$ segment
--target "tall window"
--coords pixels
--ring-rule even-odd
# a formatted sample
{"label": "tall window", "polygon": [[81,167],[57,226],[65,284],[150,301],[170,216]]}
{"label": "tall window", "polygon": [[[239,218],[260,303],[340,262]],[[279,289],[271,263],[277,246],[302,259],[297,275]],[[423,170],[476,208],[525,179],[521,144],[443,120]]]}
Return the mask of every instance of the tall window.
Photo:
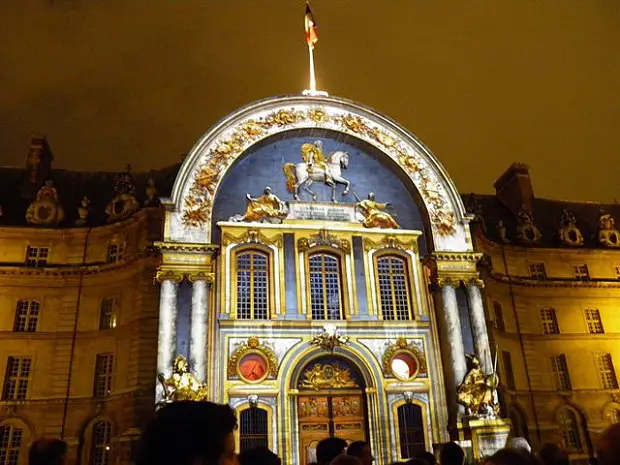
{"label": "tall window", "polygon": [[612,358],[611,354],[607,353],[603,353],[596,356],[597,368],[602,385],[604,389],[618,389],[618,383],[617,378],[613,364]]}
{"label": "tall window", "polygon": [[604,330],[599,310],[597,309],[585,309],[585,315],[587,324],[588,332],[591,334],[603,334]]}
{"label": "tall window", "polygon": [[540,310],[543,333],[546,334],[560,334],[559,327],[557,320],[556,310],[553,308],[544,308]]}
{"label": "tall window", "polygon": [[582,451],[582,445],[580,433],[580,424],[576,413],[572,409],[564,408],[558,413],[558,418],[562,434],[565,447],[569,450],[576,451]]}
{"label": "tall window", "polygon": [[342,318],[341,274],[340,271],[340,261],[338,257],[327,253],[315,253],[309,257],[310,298],[312,319],[319,320],[336,320]]}
{"label": "tall window", "polygon": [[583,281],[588,281],[590,278],[589,272],[588,268],[586,264],[582,264],[578,265],[574,265],[573,267],[575,279]]}
{"label": "tall window", "polygon": [[528,267],[529,269],[530,276],[538,280],[545,280],[547,279],[547,275],[546,270],[544,263],[530,263]]}
{"label": "tall window", "polygon": [[19,357],[9,356],[8,359],[3,391],[2,400],[25,400],[27,393],[30,373],[31,371],[31,357]]}
{"label": "tall window", "polygon": [[48,256],[49,248],[43,247],[32,247],[28,246],[26,256],[26,266],[31,267],[38,267],[47,265]]}
{"label": "tall window", "polygon": [[39,302],[23,300],[18,302],[14,326],[14,332],[36,332],[39,314],[40,306]]}
{"label": "tall window", "polygon": [[109,244],[107,248],[107,252],[106,261],[108,263],[114,263],[123,259],[124,257],[125,244]]}
{"label": "tall window", "polygon": [[95,371],[95,375],[93,393],[93,397],[103,397],[110,394],[112,386],[113,368],[113,354],[98,354],[96,358]]}
{"label": "tall window", "polygon": [[568,369],[566,357],[563,353],[559,355],[555,355],[550,357],[551,364],[555,389],[561,391],[571,391],[571,386],[570,377]]}
{"label": "tall window", "polygon": [[411,320],[409,286],[407,280],[407,266],[405,258],[393,255],[381,257],[377,259],[376,270],[379,289],[380,304],[382,315],[384,320]]}
{"label": "tall window", "polygon": [[109,463],[111,445],[111,424],[106,421],[99,421],[94,424],[92,428],[92,445],[90,465],[108,465]]}
{"label": "tall window", "polygon": [[242,319],[268,319],[269,296],[268,267],[268,255],[262,252],[255,250],[250,250],[238,254],[236,259],[237,265],[237,318]]}
{"label": "tall window", "polygon": [[18,465],[19,461],[20,451],[22,444],[23,429],[15,427],[11,425],[5,425],[0,427],[0,465]]}
{"label": "tall window", "polygon": [[268,413],[265,409],[254,407],[242,411],[240,417],[240,452],[260,447],[268,447],[268,421],[267,419]]}
{"label": "tall window", "polygon": [[419,453],[425,451],[424,427],[422,415],[422,410],[420,406],[413,404],[404,404],[397,409],[400,444],[400,452],[401,458],[412,458],[418,456]]}
{"label": "tall window", "polygon": [[102,299],[100,304],[100,308],[99,329],[102,330],[110,329],[114,327],[114,309],[115,299],[111,297]]}
{"label": "tall window", "polygon": [[505,385],[507,389],[511,390],[515,390],[516,388],[511,357],[510,352],[506,351],[502,351],[502,360],[504,369]]}
{"label": "tall window", "polygon": [[505,331],[505,323],[503,313],[503,309],[501,303],[493,300],[493,308],[494,324],[495,328],[501,331]]}

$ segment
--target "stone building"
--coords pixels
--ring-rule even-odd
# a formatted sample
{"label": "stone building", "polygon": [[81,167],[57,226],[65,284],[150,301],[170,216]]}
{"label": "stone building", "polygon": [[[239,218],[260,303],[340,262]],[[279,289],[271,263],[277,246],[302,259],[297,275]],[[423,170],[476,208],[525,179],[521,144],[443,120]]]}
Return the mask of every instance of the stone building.
{"label": "stone building", "polygon": [[[614,363],[612,293],[617,276],[603,275],[604,263],[611,268],[614,209],[599,221],[597,205],[572,204],[561,218],[562,243],[553,222],[565,204],[534,199],[526,168],[517,166],[498,181],[498,196],[461,195],[435,156],[407,130],[375,111],[357,103],[334,97],[287,96],[263,100],[239,109],[208,130],[180,165],[148,173],[86,173],[53,169],[52,149],[44,138],[33,138],[24,169],[0,168],[0,383],[0,465],[24,464],[26,448],[33,438],[45,435],[65,437],[76,462],[95,465],[129,462],[140,429],[156,405],[178,396],[173,374],[199,383],[201,396],[233,406],[239,415],[238,446],[267,445],[291,463],[304,465],[313,459],[315,443],[328,434],[369,441],[380,465],[406,458],[423,449],[434,450],[450,439],[460,440],[474,458],[503,445],[511,425],[494,413],[501,408],[493,391],[469,396],[473,383],[494,383],[493,370],[499,357],[501,407],[514,424],[513,434],[527,435],[535,442],[556,435],[588,455],[591,433],[618,417],[612,400],[615,372],[607,369],[602,389],[593,362],[585,358],[586,347],[603,367]],[[557,355],[554,367],[570,367],[570,384],[559,392],[551,385],[545,360]],[[543,308],[553,309],[560,334],[545,334],[534,324]],[[560,268],[574,262],[593,274],[589,279],[572,279]],[[544,280],[527,278],[530,265],[547,273]],[[584,311],[583,328],[595,328],[594,334],[578,330],[576,313]],[[585,245],[561,245],[582,237]],[[186,372],[180,355],[188,359],[190,371]],[[600,244],[598,224],[607,243]],[[469,231],[473,217],[475,237]]]}
{"label": "stone building", "polygon": [[496,195],[464,195],[467,208],[475,214],[473,227],[476,249],[483,254],[481,269],[484,282],[492,352],[497,354],[505,412],[512,423],[515,434],[529,438],[533,444],[549,441],[563,442],[570,451],[573,460],[586,462],[593,454],[593,441],[601,430],[613,423],[620,422],[620,391],[615,367],[620,359],[620,313],[616,310],[620,293],[620,233],[616,228],[615,219],[620,217],[620,206],[538,199],[534,195],[528,167],[522,164],[513,164],[495,183]]}

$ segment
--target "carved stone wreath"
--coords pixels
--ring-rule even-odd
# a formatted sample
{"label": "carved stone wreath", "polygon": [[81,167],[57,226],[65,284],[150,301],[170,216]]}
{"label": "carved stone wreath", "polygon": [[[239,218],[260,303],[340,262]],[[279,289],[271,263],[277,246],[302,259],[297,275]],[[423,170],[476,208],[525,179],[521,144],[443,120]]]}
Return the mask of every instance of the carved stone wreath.
{"label": "carved stone wreath", "polygon": [[427,375],[427,365],[425,355],[416,347],[412,343],[408,343],[406,339],[401,337],[396,340],[396,342],[388,346],[383,355],[382,359],[384,375],[392,376],[391,362],[395,355],[404,352],[411,354],[417,361],[419,365],[418,374]]}
{"label": "carved stone wreath", "polygon": [[248,354],[255,353],[264,356],[268,364],[268,376],[276,378],[278,374],[278,361],[274,351],[263,343],[262,345],[257,337],[252,336],[247,339],[249,340],[237,344],[234,350],[228,360],[227,372],[229,377],[238,376],[238,364],[242,357]]}
{"label": "carved stone wreath", "polygon": [[389,133],[368,119],[347,113],[332,115],[320,108],[278,110],[254,119],[249,119],[237,126],[225,136],[216,141],[215,148],[210,149],[205,163],[193,174],[193,181],[184,199],[182,222],[185,227],[200,227],[209,222],[215,193],[219,182],[237,156],[254,143],[268,136],[276,130],[307,122],[319,127],[326,124],[334,129],[351,133],[378,144],[382,150],[392,158],[411,176],[416,178],[416,185],[425,201],[431,222],[441,236],[446,236],[454,233],[456,218],[444,201],[447,197],[445,189],[428,166],[426,161],[396,136]]}

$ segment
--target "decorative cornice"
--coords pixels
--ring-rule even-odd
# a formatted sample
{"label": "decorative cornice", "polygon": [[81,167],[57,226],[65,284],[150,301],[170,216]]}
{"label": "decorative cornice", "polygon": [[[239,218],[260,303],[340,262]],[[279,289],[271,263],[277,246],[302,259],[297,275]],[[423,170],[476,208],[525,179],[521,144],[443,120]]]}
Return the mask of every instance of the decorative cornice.
{"label": "decorative cornice", "polygon": [[199,270],[185,270],[173,268],[162,268],[156,272],[155,281],[161,283],[164,281],[169,280],[179,283],[186,279],[190,282],[193,283],[197,281],[205,281],[209,286],[215,282],[215,273]]}
{"label": "decorative cornice", "polygon": [[495,273],[489,273],[488,276],[494,281],[503,283],[528,287],[542,287],[573,288],[589,288],[616,289],[620,288],[620,280],[611,279],[607,280],[587,280],[587,281],[572,279],[558,279],[548,278],[545,280],[538,280],[534,278],[520,277],[512,277]]}
{"label": "decorative cornice", "polygon": [[282,234],[278,234],[271,238],[268,238],[265,234],[261,233],[260,229],[254,228],[250,228],[242,234],[238,236],[225,232],[222,237],[222,245],[226,247],[232,244],[255,244],[272,245],[278,248],[282,248],[283,241]]}
{"label": "decorative cornice", "polygon": [[444,261],[461,262],[465,261],[472,262],[477,262],[481,260],[483,253],[458,252],[434,252],[431,257],[436,261]]}
{"label": "decorative cornice", "polygon": [[297,249],[302,252],[308,251],[311,248],[324,246],[325,247],[330,247],[338,249],[345,253],[349,253],[351,250],[351,243],[346,239],[341,239],[329,234],[327,230],[323,229],[317,235],[306,238],[299,238],[297,242]]}
{"label": "decorative cornice", "polygon": [[363,238],[363,247],[366,252],[373,250],[378,250],[386,248],[406,250],[410,250],[418,254],[418,247],[417,238],[409,241],[404,241],[393,235],[387,235],[382,237],[379,241],[374,241],[369,238]]}
{"label": "decorative cornice", "polygon": [[186,275],[184,272],[167,269],[167,270],[158,270],[155,277],[155,281],[161,283],[165,281],[172,281],[178,283],[182,282]]}
{"label": "decorative cornice", "polygon": [[154,246],[161,250],[162,252],[167,251],[204,252],[214,254],[212,253],[216,253],[220,246],[213,244],[182,243],[172,242],[155,242]]}

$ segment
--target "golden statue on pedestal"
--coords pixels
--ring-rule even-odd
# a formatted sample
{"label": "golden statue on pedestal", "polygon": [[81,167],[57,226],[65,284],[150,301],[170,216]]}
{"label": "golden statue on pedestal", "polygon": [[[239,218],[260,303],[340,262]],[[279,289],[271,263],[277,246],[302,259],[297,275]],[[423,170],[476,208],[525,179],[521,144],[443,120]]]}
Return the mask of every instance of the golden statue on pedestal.
{"label": "golden statue on pedestal", "polygon": [[391,207],[390,203],[380,203],[375,201],[375,194],[371,192],[366,200],[358,201],[356,206],[363,216],[364,218],[362,222],[363,226],[367,228],[383,228],[398,229],[399,225],[391,215],[381,210]]}
{"label": "golden statue on pedestal", "polygon": [[495,373],[486,375],[480,368],[480,363],[477,357],[473,355],[467,355],[469,362],[469,371],[461,384],[457,389],[457,401],[466,407],[466,414],[472,416],[495,416],[498,412],[498,405],[496,401],[496,391],[498,384],[498,379]]}
{"label": "golden statue on pedestal", "polygon": [[319,139],[313,143],[308,143],[302,144],[300,151],[302,159],[307,165],[308,174],[312,174],[315,170],[315,168],[324,172],[325,179],[325,183],[330,184],[332,181],[327,164],[327,160],[323,152],[322,143]]}
{"label": "golden statue on pedestal", "polygon": [[166,379],[163,374],[159,373],[158,378],[164,389],[164,402],[185,401],[207,401],[208,395],[207,386],[196,379],[196,377],[189,372],[189,365],[186,358],[182,355],[176,357],[173,368],[173,373],[170,378]]}
{"label": "golden statue on pedestal", "polygon": [[270,187],[265,187],[263,194],[257,198],[250,197],[250,194],[246,194],[248,202],[247,208],[245,214],[241,215],[235,215],[229,219],[234,222],[261,222],[278,223],[288,215],[288,209],[286,203],[282,201],[272,192]]}

